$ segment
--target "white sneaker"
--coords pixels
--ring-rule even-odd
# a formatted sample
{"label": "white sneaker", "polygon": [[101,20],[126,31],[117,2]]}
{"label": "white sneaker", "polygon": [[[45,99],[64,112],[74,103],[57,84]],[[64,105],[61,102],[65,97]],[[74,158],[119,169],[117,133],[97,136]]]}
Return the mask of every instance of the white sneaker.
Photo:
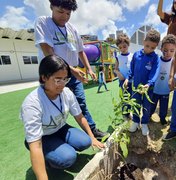
{"label": "white sneaker", "polygon": [[129,129],[128,128],[129,132],[135,132],[138,128],[139,130],[139,123],[132,122],[132,123]]}
{"label": "white sneaker", "polygon": [[141,127],[142,131],[142,134],[145,136],[147,136],[149,133],[148,125],[146,124],[142,124],[142,129]]}

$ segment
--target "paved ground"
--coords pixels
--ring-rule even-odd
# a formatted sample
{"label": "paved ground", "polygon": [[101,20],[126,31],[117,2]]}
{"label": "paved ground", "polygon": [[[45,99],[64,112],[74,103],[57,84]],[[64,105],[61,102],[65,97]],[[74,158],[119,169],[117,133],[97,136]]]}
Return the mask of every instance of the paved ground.
{"label": "paved ground", "polygon": [[29,88],[34,87],[39,85],[39,82],[37,81],[31,81],[29,82],[23,82],[10,84],[0,85],[0,94],[4,94],[5,93],[19,90]]}

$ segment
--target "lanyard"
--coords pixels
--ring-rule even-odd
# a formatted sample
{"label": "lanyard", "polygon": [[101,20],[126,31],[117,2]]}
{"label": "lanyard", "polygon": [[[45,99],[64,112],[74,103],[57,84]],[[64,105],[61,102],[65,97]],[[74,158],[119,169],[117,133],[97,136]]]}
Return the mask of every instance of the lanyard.
{"label": "lanyard", "polygon": [[56,26],[66,41],[67,42],[68,42],[67,33],[66,25],[65,27],[64,25],[66,32],[66,34],[64,34],[60,27],[53,21]]}
{"label": "lanyard", "polygon": [[46,96],[50,101],[59,111],[62,115],[63,119],[64,117],[64,113],[62,111],[62,102],[60,94],[59,95],[60,104],[60,108],[50,99],[49,98],[45,92],[45,87],[44,86],[40,86],[43,88],[44,92],[46,95]]}
{"label": "lanyard", "polygon": [[[66,41],[67,43],[68,41],[67,34],[67,30],[66,30],[66,34],[64,34],[62,30],[61,30],[59,26],[57,26],[57,27]],[[64,28],[66,29],[66,27]]]}
{"label": "lanyard", "polygon": [[50,99],[48,98],[53,105],[57,108],[62,115],[63,119],[64,117],[64,113],[62,111],[62,101],[60,95],[59,96],[60,104],[60,108]]}

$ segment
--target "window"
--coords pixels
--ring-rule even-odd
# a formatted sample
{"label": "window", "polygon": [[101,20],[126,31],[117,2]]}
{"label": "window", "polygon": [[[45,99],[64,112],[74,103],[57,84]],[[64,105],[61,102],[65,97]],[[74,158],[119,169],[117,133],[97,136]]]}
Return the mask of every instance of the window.
{"label": "window", "polygon": [[144,33],[139,31],[138,32],[138,43],[139,45],[143,45],[144,35]]}
{"label": "window", "polygon": [[146,26],[146,30],[148,33],[149,29],[150,31],[152,27],[150,26]]}
{"label": "window", "polygon": [[31,56],[32,64],[38,64],[37,56]]}
{"label": "window", "polygon": [[30,56],[23,56],[23,60],[24,64],[31,64]]}
{"label": "window", "polygon": [[145,30],[145,26],[143,26],[139,28],[140,30],[144,32]]}
{"label": "window", "polygon": [[6,65],[12,64],[11,63],[10,56],[2,55],[1,58],[1,64]]}
{"label": "window", "polygon": [[23,60],[24,64],[38,64],[38,61],[37,56],[23,56]]}
{"label": "window", "polygon": [[131,38],[131,42],[135,44],[136,44],[136,31]]}

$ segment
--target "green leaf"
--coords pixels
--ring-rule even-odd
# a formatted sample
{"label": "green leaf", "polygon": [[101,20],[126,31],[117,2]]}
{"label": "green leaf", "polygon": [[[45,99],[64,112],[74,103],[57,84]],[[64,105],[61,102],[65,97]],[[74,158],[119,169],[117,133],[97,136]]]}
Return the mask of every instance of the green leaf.
{"label": "green leaf", "polygon": [[154,103],[150,98],[147,92],[145,92],[145,95],[147,99],[150,103],[154,104]]}
{"label": "green leaf", "polygon": [[119,97],[122,98],[123,98],[123,92],[122,88],[119,88]]}
{"label": "green leaf", "polygon": [[122,142],[120,142],[120,147],[122,151],[124,157],[126,158],[128,155],[128,149],[126,143]]}
{"label": "green leaf", "polygon": [[110,134],[108,132],[108,134],[104,136],[101,140],[102,144],[104,142],[109,138]]}

